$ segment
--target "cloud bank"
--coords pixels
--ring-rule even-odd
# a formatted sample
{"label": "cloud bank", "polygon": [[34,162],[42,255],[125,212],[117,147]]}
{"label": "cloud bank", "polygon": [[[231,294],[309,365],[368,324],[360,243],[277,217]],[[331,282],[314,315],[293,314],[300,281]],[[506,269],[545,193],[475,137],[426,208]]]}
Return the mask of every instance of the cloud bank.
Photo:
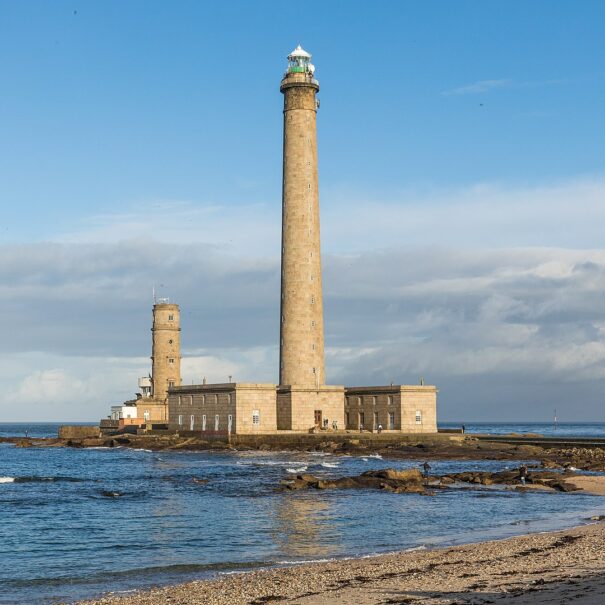
{"label": "cloud bank", "polygon": [[[503,188],[482,185],[454,192],[409,192],[379,200],[335,190],[324,196],[323,230],[327,363],[328,382],[352,385],[426,381],[440,386],[440,418],[457,420],[506,419],[540,420],[550,418],[556,406],[562,420],[605,420],[602,385],[605,378],[605,250],[599,247],[605,185],[595,179],[547,187]],[[149,372],[151,301],[152,285],[182,306],[183,381],[249,380],[274,382],[278,376],[279,210],[272,205],[223,209],[232,219],[214,224],[208,217],[221,214],[220,207],[180,203],[132,210],[123,215],[93,217],[81,231],[57,236],[54,241],[0,247],[0,292],[5,308],[0,317],[0,378],[5,386],[0,395],[0,414],[4,420],[93,420],[108,413],[108,406],[133,396],[137,377]],[[133,235],[131,226],[136,215],[141,223]]]}

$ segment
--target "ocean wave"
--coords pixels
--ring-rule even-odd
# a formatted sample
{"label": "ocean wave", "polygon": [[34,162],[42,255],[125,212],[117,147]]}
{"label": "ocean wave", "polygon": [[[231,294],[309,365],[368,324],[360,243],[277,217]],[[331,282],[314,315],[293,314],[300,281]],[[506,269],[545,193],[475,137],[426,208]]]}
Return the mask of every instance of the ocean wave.
{"label": "ocean wave", "polygon": [[[273,561],[255,561],[247,562],[227,561],[222,562],[203,564],[175,564],[163,566],[154,566],[121,570],[115,570],[111,572],[112,577],[117,578],[125,577],[129,579],[134,578],[143,580],[148,578],[154,580],[165,575],[170,579],[189,574],[210,573],[218,573],[230,571],[234,573],[250,570],[254,570],[274,565]],[[16,587],[47,586],[82,585],[94,585],[99,582],[107,582],[107,571],[83,576],[66,576],[50,578],[18,578],[3,580],[5,586]]]}
{"label": "ocean wave", "polygon": [[321,464],[322,467],[331,468],[338,468],[339,466],[339,464],[337,463],[323,462]]}
{"label": "ocean wave", "polygon": [[[277,565],[284,565],[293,566],[310,564],[321,563],[328,563],[336,561],[341,560],[341,559],[334,557],[330,558],[323,558],[303,560],[287,560],[277,561]],[[343,560],[349,560],[348,559]]]}
{"label": "ocean wave", "polygon": [[22,483],[45,482],[81,482],[85,481],[84,479],[65,476],[21,476],[19,477],[0,477],[0,483]]}
{"label": "ocean wave", "polygon": [[307,470],[307,466],[302,466],[304,467],[296,468],[290,468],[286,469],[286,472],[293,474],[301,473],[306,471]]}
{"label": "ocean wave", "polygon": [[378,454],[372,454],[367,456],[369,458],[382,459],[382,455]]}

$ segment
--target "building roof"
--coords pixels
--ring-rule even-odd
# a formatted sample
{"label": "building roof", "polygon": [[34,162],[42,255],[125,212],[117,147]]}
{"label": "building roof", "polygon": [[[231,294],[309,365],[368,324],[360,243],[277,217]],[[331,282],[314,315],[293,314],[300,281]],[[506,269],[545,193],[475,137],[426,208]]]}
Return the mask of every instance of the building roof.
{"label": "building roof", "polygon": [[302,48],[299,43],[299,45],[288,55],[288,59],[301,57],[310,59],[311,58],[311,54],[310,54],[303,49]]}

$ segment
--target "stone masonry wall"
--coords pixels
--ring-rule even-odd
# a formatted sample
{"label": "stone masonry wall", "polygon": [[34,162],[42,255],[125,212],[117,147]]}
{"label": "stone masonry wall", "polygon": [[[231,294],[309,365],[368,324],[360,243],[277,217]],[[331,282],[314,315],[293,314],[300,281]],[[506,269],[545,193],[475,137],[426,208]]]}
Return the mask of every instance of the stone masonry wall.
{"label": "stone masonry wall", "polygon": [[180,344],[180,313],[178,304],[159,303],[154,305],[153,310],[152,341],[152,380],[153,398],[159,401],[165,401],[170,386],[177,386],[181,385],[180,365],[181,361]]}
{"label": "stone masonry wall", "polygon": [[318,179],[317,170],[316,115],[317,108],[315,96],[319,86],[301,74],[288,74],[282,82],[281,89],[284,94],[282,243],[280,362],[280,385],[321,385],[326,383],[324,364],[324,337]]}
{"label": "stone masonry wall", "polygon": [[317,389],[295,386],[291,387],[278,387],[278,394],[277,398],[278,406],[278,430],[308,431],[316,426],[315,421],[315,412],[320,410],[322,422],[327,418],[329,428],[335,420],[339,429],[344,429],[344,386],[324,386]]}
{"label": "stone masonry wall", "polygon": [[[209,435],[223,435],[239,433],[249,433],[274,432],[276,428],[276,404],[275,385],[266,384],[226,383],[227,384],[181,386],[170,391],[168,399],[169,411],[169,425],[172,430],[191,431]],[[253,411],[259,411],[259,425],[253,424]]]}
{"label": "stone masonry wall", "polygon": [[[346,398],[345,403],[345,422],[348,429],[360,430],[362,423],[365,430],[376,431],[381,424],[383,431],[395,430],[407,433],[416,433],[437,432],[436,419],[436,390],[435,386],[393,385],[384,387],[353,387],[345,389]],[[420,414],[420,422],[415,421],[418,410]]]}

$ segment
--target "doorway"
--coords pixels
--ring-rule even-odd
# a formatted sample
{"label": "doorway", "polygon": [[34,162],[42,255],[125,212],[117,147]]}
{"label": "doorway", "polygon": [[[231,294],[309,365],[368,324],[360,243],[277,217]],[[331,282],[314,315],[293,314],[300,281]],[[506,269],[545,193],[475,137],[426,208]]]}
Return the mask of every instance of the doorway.
{"label": "doorway", "polygon": [[321,427],[322,423],[322,411],[320,410],[315,410],[314,412],[314,416],[315,426],[320,427]]}

